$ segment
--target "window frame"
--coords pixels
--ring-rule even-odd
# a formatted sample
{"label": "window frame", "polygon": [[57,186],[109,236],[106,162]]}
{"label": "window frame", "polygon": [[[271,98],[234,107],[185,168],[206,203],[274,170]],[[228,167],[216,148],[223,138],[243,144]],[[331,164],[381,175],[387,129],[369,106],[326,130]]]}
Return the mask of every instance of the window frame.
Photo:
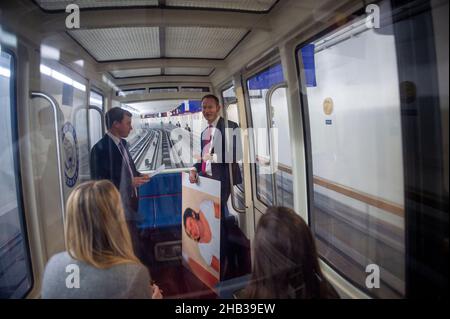
{"label": "window frame", "polygon": [[[90,90],[89,91],[99,95],[100,97],[101,95],[102,101],[102,110],[104,113],[105,109],[105,97],[102,91],[96,88],[91,86]],[[90,97],[90,92],[89,94],[89,99]],[[90,106],[90,101],[89,104]]]}
{"label": "window frame", "polygon": [[[231,203],[234,210],[240,214],[245,214],[246,212],[245,196],[244,177],[244,173],[245,167],[243,162],[242,165],[242,169],[241,173],[242,177],[242,185],[233,185],[231,188]],[[220,98],[223,108],[223,116],[228,122],[228,109],[229,105],[236,103],[237,107],[239,107],[237,98],[236,93],[233,102],[230,103],[225,101],[224,92],[232,88],[236,89],[233,81],[229,81],[225,83],[227,84],[222,85],[220,91]],[[237,198],[236,193],[234,187],[238,187],[244,196],[243,208],[238,207],[237,202],[236,204]],[[238,124],[240,128],[242,128],[240,120]],[[230,178],[232,181],[233,177],[230,171]]]}
{"label": "window frame", "polygon": [[[156,87],[150,87],[146,89],[146,93],[149,94],[156,94],[179,93],[180,91],[179,87],[175,86],[171,86],[163,87],[158,86]],[[173,92],[169,91],[162,91],[165,90],[174,90]],[[154,90],[156,92],[151,92]],[[160,90],[158,93],[157,90]]]}
{"label": "window frame", "polygon": [[30,281],[30,287],[19,297],[22,298],[28,296],[35,286],[35,278],[33,270],[33,266],[31,249],[29,241],[28,230],[25,211],[21,170],[20,165],[19,133],[17,110],[17,58],[15,53],[11,50],[2,46],[1,51],[11,56],[10,73],[11,71],[9,92],[10,96],[10,108],[11,116],[10,120],[11,124],[12,152],[13,157],[16,188],[17,207],[19,222],[21,229],[21,235],[23,236],[24,248],[27,270]]}
{"label": "window frame", "polygon": [[[277,54],[262,60],[253,68],[249,71],[243,72],[241,76],[242,80],[246,107],[247,123],[248,127],[254,129],[253,117],[252,115],[251,102],[248,85],[248,81],[259,73],[261,73],[278,64],[283,68],[281,58],[278,53]],[[254,198],[255,207],[262,212],[268,207],[275,204],[265,202],[258,193],[258,180],[256,170],[256,152],[254,134],[249,134],[250,144],[250,158],[255,161],[255,162],[250,165],[252,177],[252,195]],[[271,185],[272,201],[275,199],[274,188],[276,191],[276,185]],[[267,127],[267,138],[270,145],[270,140],[269,127]],[[273,184],[273,179],[271,176],[271,180]],[[268,149],[271,153],[271,148]]]}
{"label": "window frame", "polygon": [[[105,133],[105,121],[104,117],[105,111],[105,97],[103,93],[99,93],[102,92],[93,87],[91,87],[89,91],[89,95],[88,110],[87,118],[88,140],[88,146],[90,151],[94,145],[92,145],[90,128],[91,128],[91,118],[90,112],[91,110],[95,110],[99,112],[100,113],[100,117],[101,125],[100,123],[102,133],[101,134],[102,137]],[[91,104],[90,101],[91,92],[92,92],[98,95],[102,98],[102,106],[101,108],[97,106]]]}
{"label": "window frame", "polygon": [[[415,203],[408,199],[407,178],[406,171],[415,172],[409,177],[412,183],[421,181],[426,173],[423,163],[411,161],[409,156],[416,154],[412,149],[421,149],[428,141],[424,138],[429,138],[428,143],[433,142],[431,138],[432,133],[428,132],[419,136],[424,137],[414,145],[415,130],[419,130],[419,125],[423,125],[424,119],[420,119],[420,124],[412,128],[405,124],[408,117],[408,107],[404,102],[400,102],[401,135],[402,143],[404,177],[403,178],[405,203],[404,208],[404,262],[403,266],[405,271],[404,284],[404,293],[403,298],[411,298],[412,295],[425,297],[427,292],[419,285],[413,289],[411,282],[423,284],[423,277],[418,279],[413,275],[422,272],[414,265],[418,262],[413,258],[419,259],[425,264],[423,256],[428,256],[432,253],[427,253],[426,245],[418,247],[410,241],[412,237],[425,239],[436,244],[436,239],[429,235],[425,235],[426,230],[418,228],[419,221],[426,217],[427,213],[416,208]],[[308,98],[306,91],[306,83],[300,67],[303,67],[303,60],[301,56],[301,49],[306,45],[335,31],[344,25],[367,14],[364,9],[358,9],[344,18],[343,22],[335,23],[313,36],[295,45],[294,54],[301,106],[305,147],[307,192],[308,226],[313,218],[314,190],[311,131]],[[319,254],[319,258],[329,269],[337,274],[359,292],[373,298],[377,298],[369,290],[361,288],[361,284],[357,283],[351,278],[347,276],[343,270],[337,268]],[[401,3],[392,6],[390,15],[394,29],[395,43],[399,44],[399,32],[397,23],[401,20],[410,18],[407,13],[415,10],[410,8],[405,11],[395,11],[403,8]],[[406,65],[399,57],[400,53],[396,47],[397,67],[400,82],[400,76]],[[414,42],[413,47],[417,49],[420,42]],[[425,199],[418,200],[422,206]],[[436,69],[435,63],[429,67]],[[411,213],[415,214],[414,219],[410,217]]]}
{"label": "window frame", "polygon": [[199,87],[193,86],[182,86],[179,88],[179,92],[184,93],[204,93],[206,94],[211,92],[211,91],[210,87],[206,86],[197,86]]}

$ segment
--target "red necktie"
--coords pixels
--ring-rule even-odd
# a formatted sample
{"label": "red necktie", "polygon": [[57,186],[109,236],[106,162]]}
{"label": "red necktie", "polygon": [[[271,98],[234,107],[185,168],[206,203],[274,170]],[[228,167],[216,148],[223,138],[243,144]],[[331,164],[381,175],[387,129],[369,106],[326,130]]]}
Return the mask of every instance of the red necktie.
{"label": "red necktie", "polygon": [[209,125],[207,130],[206,133],[205,139],[206,143],[203,148],[202,155],[202,165],[201,169],[203,174],[206,174],[206,161],[203,160],[203,156],[206,154],[209,154],[211,149],[212,131],[213,126],[211,125]]}

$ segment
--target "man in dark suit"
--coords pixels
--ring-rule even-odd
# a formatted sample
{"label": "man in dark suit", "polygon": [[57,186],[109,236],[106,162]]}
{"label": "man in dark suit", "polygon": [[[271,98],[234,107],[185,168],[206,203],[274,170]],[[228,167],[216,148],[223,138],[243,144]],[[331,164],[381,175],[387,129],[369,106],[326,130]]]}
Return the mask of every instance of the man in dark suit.
{"label": "man in dark suit", "polygon": [[227,279],[232,277],[232,273],[237,266],[231,261],[236,258],[233,254],[235,249],[229,239],[231,228],[236,227],[234,217],[229,215],[227,206],[227,202],[231,192],[232,185],[230,175],[230,170],[233,177],[233,185],[237,185],[242,183],[242,178],[239,167],[238,162],[241,158],[241,145],[239,128],[237,123],[230,121],[226,122],[220,115],[221,106],[217,97],[213,95],[206,95],[202,100],[202,113],[209,126],[201,133],[201,160],[191,169],[189,178],[191,183],[198,183],[198,176],[202,176],[221,181],[221,279]]}
{"label": "man in dark suit", "polygon": [[110,180],[116,186],[120,193],[126,218],[132,239],[134,251],[137,257],[141,258],[141,252],[139,248],[139,237],[136,224],[138,207],[138,187],[150,180],[149,176],[140,174],[137,170],[128,149],[126,138],[132,129],[131,120],[132,114],[126,110],[116,107],[108,111],[105,116],[106,124],[108,131],[100,141],[95,144],[90,153],[90,160],[91,178],[96,180],[105,179]]}

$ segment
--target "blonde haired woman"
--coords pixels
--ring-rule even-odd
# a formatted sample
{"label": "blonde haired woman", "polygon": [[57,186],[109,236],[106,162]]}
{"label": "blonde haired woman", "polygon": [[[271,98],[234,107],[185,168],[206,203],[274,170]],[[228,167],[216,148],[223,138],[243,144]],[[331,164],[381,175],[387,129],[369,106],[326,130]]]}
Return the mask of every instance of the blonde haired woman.
{"label": "blonde haired woman", "polygon": [[156,285],[150,285],[150,278],[147,268],[142,265],[134,253],[119,193],[113,184],[106,180],[85,182],[74,189],[69,197],[66,205],[65,240],[67,251],[54,255],[49,261],[45,270],[42,288],[42,298],[141,298],[163,298],[159,289]]}

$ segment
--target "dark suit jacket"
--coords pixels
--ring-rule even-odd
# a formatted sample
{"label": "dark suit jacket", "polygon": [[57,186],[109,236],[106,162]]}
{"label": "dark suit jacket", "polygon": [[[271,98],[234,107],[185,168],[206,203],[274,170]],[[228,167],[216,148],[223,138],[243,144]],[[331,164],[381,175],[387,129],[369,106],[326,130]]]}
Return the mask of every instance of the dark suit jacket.
{"label": "dark suit jacket", "polygon": [[137,212],[138,200],[134,192],[132,185],[132,177],[142,176],[137,170],[128,149],[126,140],[122,139],[121,141],[127,151],[133,176],[130,175],[130,172],[117,146],[111,138],[106,133],[101,140],[95,144],[90,153],[90,160],[91,178],[96,180],[105,179],[110,180],[120,192],[124,207],[127,219],[132,219],[133,213]]}
{"label": "dark suit jacket", "polygon": [[[217,154],[217,159],[218,163],[212,163],[211,168],[212,174],[211,178],[221,181],[221,201],[224,202],[228,200],[231,192],[231,186],[229,168],[231,166],[233,177],[233,185],[242,184],[242,178],[239,166],[237,163],[242,157],[240,134],[239,126],[234,122],[228,121],[228,136],[226,139],[225,128],[225,120],[221,117],[217,123],[215,134],[213,139],[212,154]],[[206,143],[203,137],[207,129],[205,129],[201,135],[201,139],[202,159],[203,157],[203,150]],[[202,163],[201,162],[194,165],[200,175],[204,175],[201,172]]]}

